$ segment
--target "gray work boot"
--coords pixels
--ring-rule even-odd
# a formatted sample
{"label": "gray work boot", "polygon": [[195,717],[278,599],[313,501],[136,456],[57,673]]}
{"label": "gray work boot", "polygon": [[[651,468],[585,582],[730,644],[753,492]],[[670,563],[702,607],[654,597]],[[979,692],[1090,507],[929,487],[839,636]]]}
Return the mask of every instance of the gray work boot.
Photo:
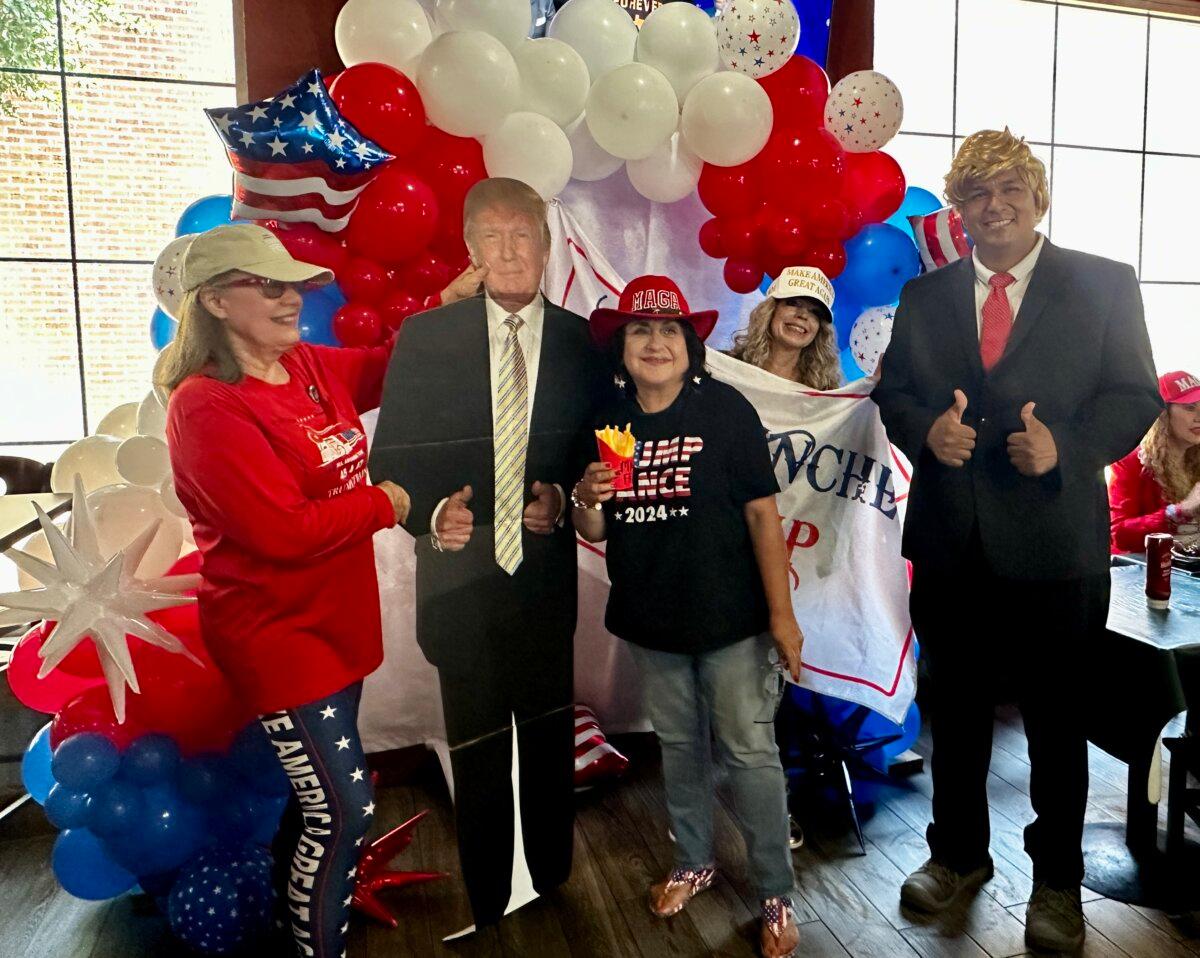
{"label": "gray work boot", "polygon": [[945,910],[957,900],[962,894],[972,892],[993,876],[993,866],[991,861],[967,873],[960,873],[930,858],[919,868],[907,877],[901,887],[900,896],[902,905],[921,912],[937,913]]}
{"label": "gray work boot", "polygon": [[1085,934],[1085,926],[1078,887],[1068,890],[1055,889],[1042,882],[1037,882],[1026,911],[1025,938],[1028,945],[1039,950],[1057,952],[1073,952],[1082,945]]}

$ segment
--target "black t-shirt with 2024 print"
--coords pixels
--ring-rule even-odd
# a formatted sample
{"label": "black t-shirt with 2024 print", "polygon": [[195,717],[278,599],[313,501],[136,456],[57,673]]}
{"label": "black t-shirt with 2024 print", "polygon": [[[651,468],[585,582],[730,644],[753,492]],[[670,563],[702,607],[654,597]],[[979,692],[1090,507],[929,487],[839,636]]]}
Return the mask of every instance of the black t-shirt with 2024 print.
{"label": "black t-shirt with 2024 print", "polygon": [[612,584],[606,614],[607,630],[635,644],[662,651],[693,654],[714,650],[767,630],[768,608],[744,513],[746,502],[778,493],[761,419],[754,408],[734,387],[705,377],[698,387],[689,381],[673,404],[661,412],[647,415],[633,399],[619,399],[601,412],[596,427],[629,425],[636,441],[632,490],[621,491],[605,505],[607,570]]}

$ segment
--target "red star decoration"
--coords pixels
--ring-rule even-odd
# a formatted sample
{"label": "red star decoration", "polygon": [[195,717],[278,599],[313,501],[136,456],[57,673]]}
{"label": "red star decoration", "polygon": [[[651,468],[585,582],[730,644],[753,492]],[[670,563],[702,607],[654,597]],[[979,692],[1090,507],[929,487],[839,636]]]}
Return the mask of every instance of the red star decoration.
{"label": "red star decoration", "polygon": [[853,102],[855,107],[861,106],[863,102],[861,98],[855,98]]}
{"label": "red star decoration", "polygon": [[756,44],[759,42],[760,36],[756,31],[752,31],[748,36],[749,41]]}
{"label": "red star decoration", "polygon": [[376,896],[385,888],[398,887],[431,881],[446,877],[445,873],[389,870],[387,865],[411,844],[414,828],[429,811],[424,810],[366,846],[358,861],[356,883],[351,903],[355,909],[392,928],[397,928],[398,922],[384,903]]}
{"label": "red star decoration", "polygon": [[866,118],[861,118],[859,123],[865,125],[867,122]]}
{"label": "red star decoration", "polygon": [[781,37],[780,39],[780,43],[785,46],[786,46],[788,41],[786,37]]}
{"label": "red star decoration", "polygon": [[877,110],[874,114],[874,116],[875,118],[879,118],[881,115]]}
{"label": "red star decoration", "polygon": [[774,57],[774,52],[773,50],[769,50],[767,55],[770,57]]}

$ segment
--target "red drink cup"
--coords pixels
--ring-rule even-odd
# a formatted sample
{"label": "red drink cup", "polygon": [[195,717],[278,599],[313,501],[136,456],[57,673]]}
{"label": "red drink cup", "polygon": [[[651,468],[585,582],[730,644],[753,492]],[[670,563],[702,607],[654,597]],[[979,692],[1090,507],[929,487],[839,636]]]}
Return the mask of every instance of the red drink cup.
{"label": "red drink cup", "polygon": [[633,454],[626,456],[620,454],[609,446],[606,442],[597,436],[597,444],[601,461],[614,471],[613,486],[614,490],[630,490],[633,486]]}
{"label": "red drink cup", "polygon": [[1146,535],[1146,583],[1145,590],[1148,606],[1152,609],[1164,610],[1169,608],[1171,581],[1173,536],[1166,533],[1154,533]]}

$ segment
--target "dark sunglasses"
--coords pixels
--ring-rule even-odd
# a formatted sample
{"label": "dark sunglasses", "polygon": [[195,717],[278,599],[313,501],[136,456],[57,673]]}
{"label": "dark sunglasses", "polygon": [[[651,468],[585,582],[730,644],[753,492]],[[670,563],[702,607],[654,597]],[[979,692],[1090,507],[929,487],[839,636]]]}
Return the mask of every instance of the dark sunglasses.
{"label": "dark sunglasses", "polygon": [[261,277],[248,277],[217,285],[216,288],[241,287],[257,287],[265,298],[274,300],[280,298],[289,287],[302,294],[313,291],[325,284],[314,280],[307,280],[294,282],[274,280]]}

